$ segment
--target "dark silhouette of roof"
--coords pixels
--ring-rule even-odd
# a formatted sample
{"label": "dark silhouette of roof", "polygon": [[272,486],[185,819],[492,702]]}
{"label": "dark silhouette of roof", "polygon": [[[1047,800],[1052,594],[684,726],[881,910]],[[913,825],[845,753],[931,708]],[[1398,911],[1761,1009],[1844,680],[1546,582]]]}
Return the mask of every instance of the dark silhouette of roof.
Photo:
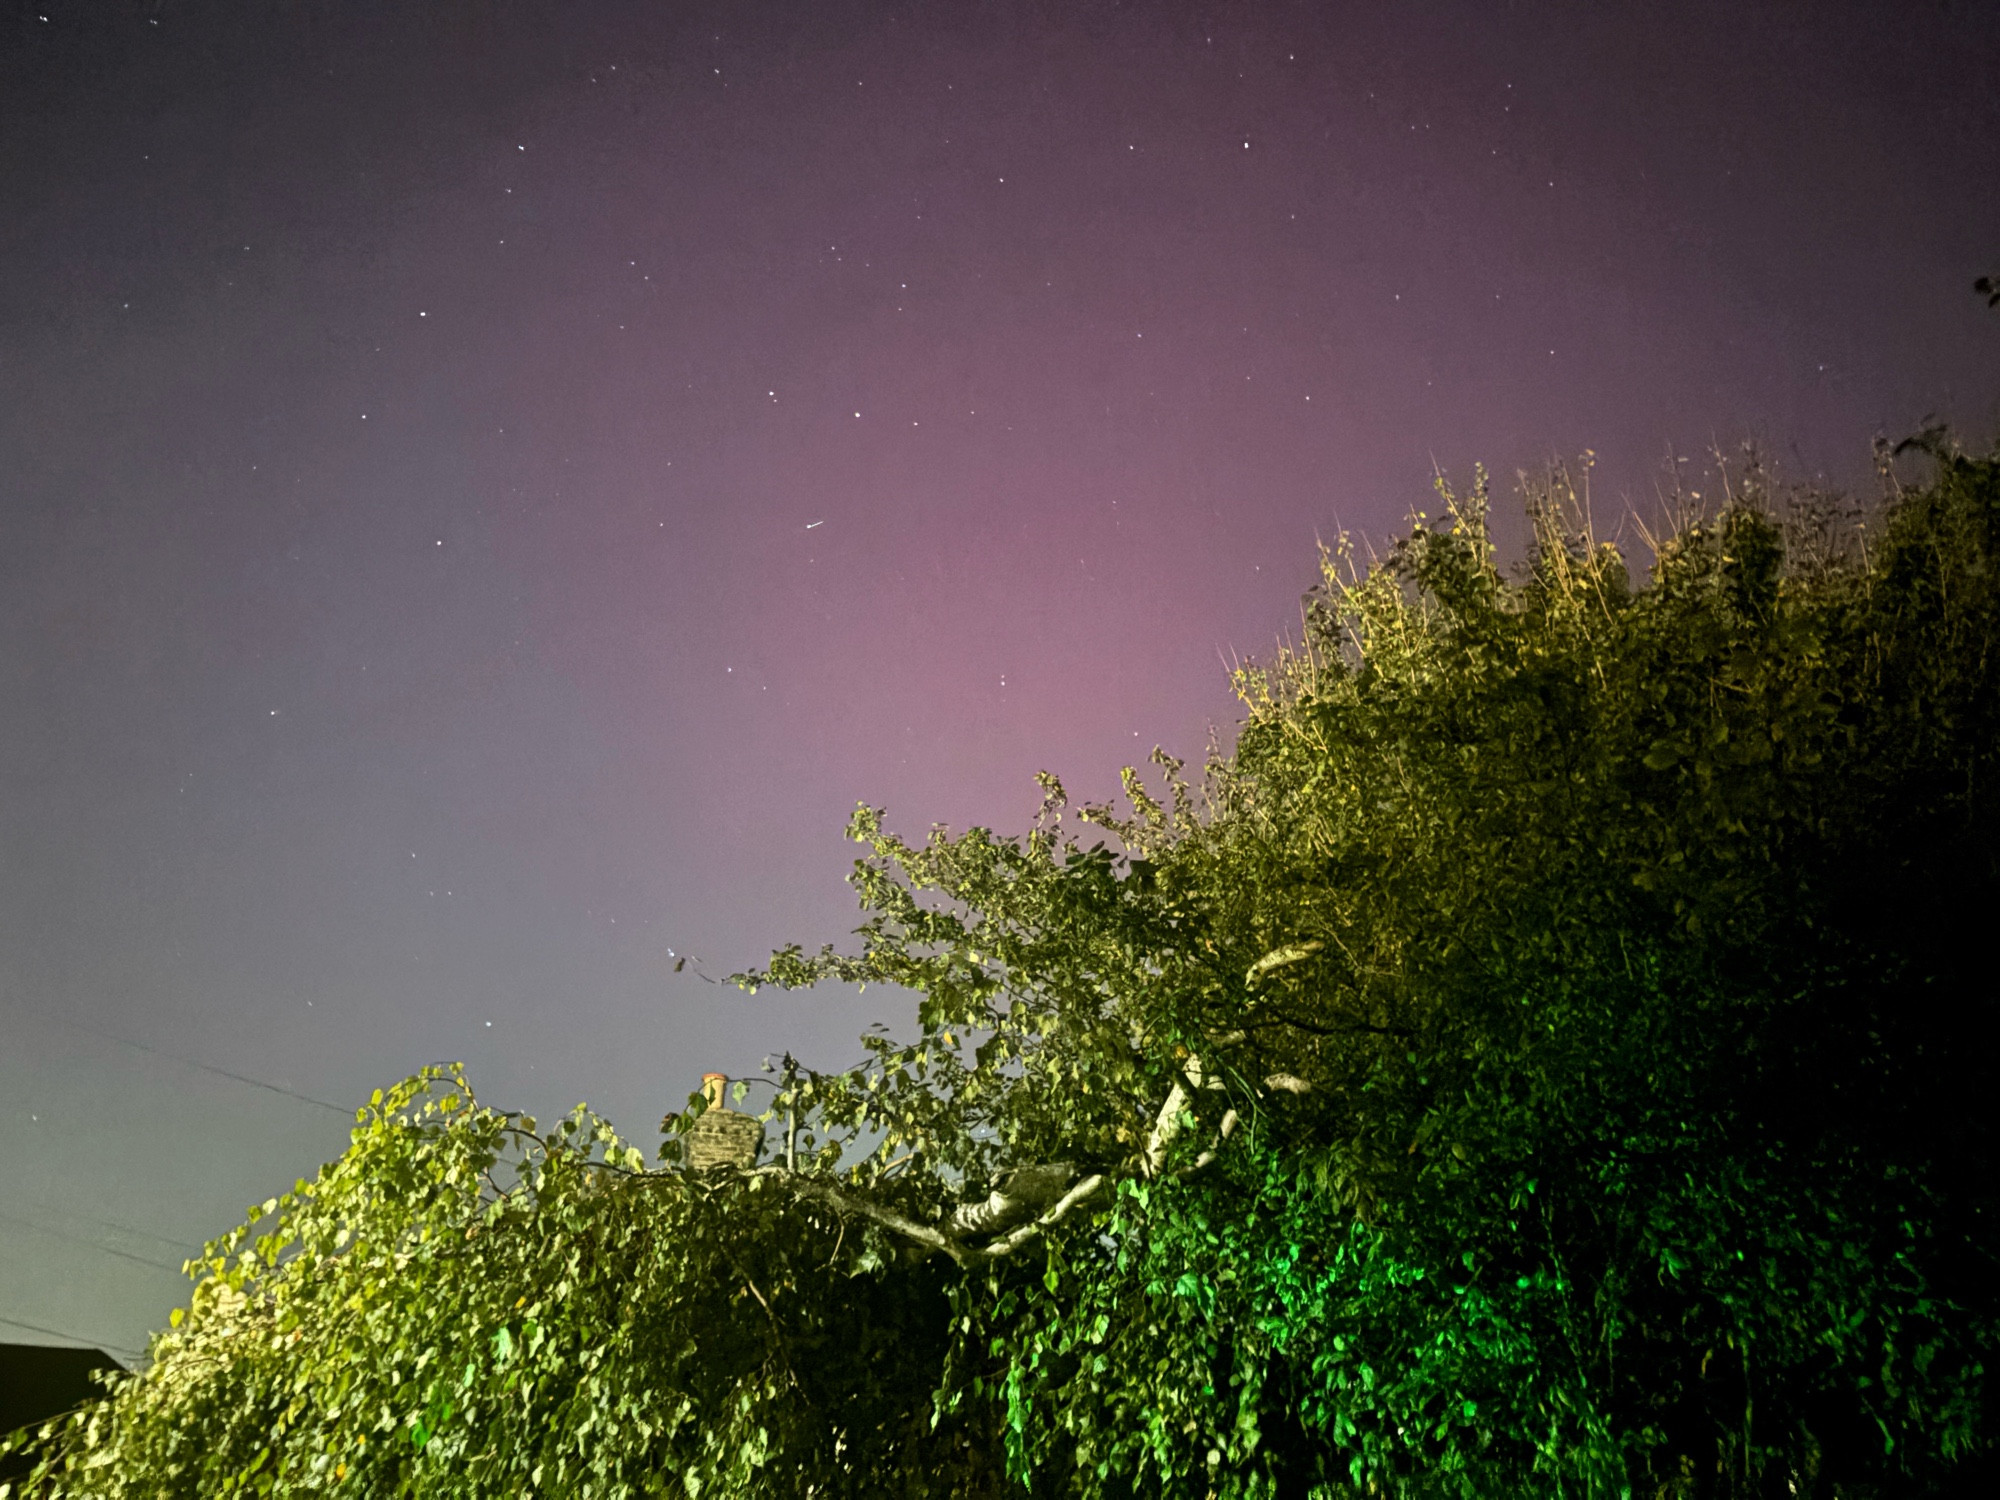
{"label": "dark silhouette of roof", "polygon": [[[119,1362],[99,1349],[0,1343],[0,1434],[30,1426],[99,1397],[103,1390],[92,1377],[95,1372],[121,1369]],[[23,1458],[0,1463],[0,1482],[24,1476],[28,1467]]]}

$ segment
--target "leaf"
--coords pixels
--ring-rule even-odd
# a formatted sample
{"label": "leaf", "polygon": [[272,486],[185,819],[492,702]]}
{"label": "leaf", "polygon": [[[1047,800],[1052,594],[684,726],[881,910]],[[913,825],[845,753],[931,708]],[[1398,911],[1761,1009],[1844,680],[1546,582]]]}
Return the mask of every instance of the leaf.
{"label": "leaf", "polygon": [[1679,762],[1684,756],[1685,750],[1674,741],[1663,739],[1654,743],[1643,759],[1643,763],[1649,770],[1662,771],[1670,768]]}

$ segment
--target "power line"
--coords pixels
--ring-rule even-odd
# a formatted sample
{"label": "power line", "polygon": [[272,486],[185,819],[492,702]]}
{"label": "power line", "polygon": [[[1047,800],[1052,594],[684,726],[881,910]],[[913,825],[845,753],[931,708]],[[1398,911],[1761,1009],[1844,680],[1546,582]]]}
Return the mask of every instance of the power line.
{"label": "power line", "polygon": [[151,1268],[178,1273],[182,1268],[106,1245],[96,1240],[11,1214],[0,1212],[0,1221],[21,1226],[32,1232],[44,1234],[97,1250],[101,1253],[125,1259]]}
{"label": "power line", "polygon": [[198,1254],[202,1247],[192,1242],[183,1241],[134,1226],[41,1200],[30,1202],[22,1206],[56,1215],[65,1219],[81,1220],[125,1234],[130,1234]]}
{"label": "power line", "polygon": [[175,1062],[183,1066],[208,1073],[304,1102],[337,1113],[345,1119],[353,1119],[353,1110],[290,1088],[185,1057],[105,1030],[67,1016],[56,1016],[47,1018],[135,1050]]}

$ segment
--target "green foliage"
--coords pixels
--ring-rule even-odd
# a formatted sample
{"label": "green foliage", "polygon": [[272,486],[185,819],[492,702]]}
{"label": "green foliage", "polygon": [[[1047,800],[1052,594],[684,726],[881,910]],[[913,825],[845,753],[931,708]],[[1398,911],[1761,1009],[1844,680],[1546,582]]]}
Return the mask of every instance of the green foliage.
{"label": "green foliage", "polygon": [[[946,1293],[935,1273],[887,1278],[866,1268],[867,1237],[844,1232],[834,1215],[755,1176],[647,1170],[642,1154],[581,1109],[543,1133],[531,1119],[478,1105],[462,1077],[433,1067],[362,1109],[350,1152],[205,1250],[191,1307],[154,1341],[152,1362],[54,1436],[26,1493],[137,1497],[326,1494],[362,1496],[729,1496],[795,1492],[793,1475],[813,1473],[817,1495],[927,1493],[919,1466],[906,1490],[882,1481],[881,1470],[945,1445],[931,1429],[930,1391],[941,1358]],[[947,1451],[931,1471],[947,1474],[957,1459]]]}
{"label": "green foliage", "polygon": [[1481,482],[1365,572],[1328,553],[1301,643],[1237,677],[1247,718],[1194,784],[1163,754],[1154,788],[1127,772],[1127,811],[1089,805],[1078,830],[1056,779],[1029,833],[895,836],[864,806],[855,882],[866,916],[853,952],[784,950],[743,985],[896,984],[918,997],[914,1040],[871,1034],[866,1067],[822,1075],[785,1060],[758,1168],[698,1174],[677,1167],[678,1115],[655,1169],[581,1112],[552,1132],[476,1105],[458,1078],[425,1074],[365,1111],[351,1153],[208,1254],[189,1316],[156,1342],[153,1364],[50,1439],[37,1494],[956,1495],[1263,1497],[1393,1495],[1878,1496],[1989,1491],[1996,1422],[1983,1364],[1996,1332],[1991,964],[1978,942],[1996,899],[1995,718],[2000,709],[2000,467],[1930,441],[1931,483],[1896,491],[1865,526],[1821,496],[1768,497],[1754,469],[1659,540],[1645,586],[1587,532],[1564,474],[1533,490],[1534,551],[1516,578],[1495,566]]}

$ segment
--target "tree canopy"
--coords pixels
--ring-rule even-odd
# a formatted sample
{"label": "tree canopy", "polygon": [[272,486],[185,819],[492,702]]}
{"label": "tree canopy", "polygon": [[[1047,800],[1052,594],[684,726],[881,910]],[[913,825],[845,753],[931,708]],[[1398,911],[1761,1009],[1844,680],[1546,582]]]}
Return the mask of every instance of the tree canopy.
{"label": "tree canopy", "polygon": [[862,1068],[773,1067],[760,1161],[692,1171],[681,1142],[709,1102],[692,1096],[652,1160],[582,1109],[552,1127],[480,1104],[456,1071],[431,1069],[371,1100],[345,1155],[206,1249],[190,1307],[154,1340],[151,1363],[43,1438],[25,1495],[826,1496],[1873,1496],[1992,1492],[1996,1415],[1983,1364],[1996,1335],[1993,984],[1983,925],[1995,908],[2000,632],[2000,463],[1924,440],[1927,475],[1864,513],[1736,471],[1719,503],[1677,510],[1639,584],[1616,547],[1594,540],[1565,473],[1528,487],[1531,554],[1511,575],[1496,563],[1483,478],[1367,568],[1329,550],[1298,642],[1236,675],[1244,721],[1194,778],[1161,753],[1152,782],[1128,770],[1123,804],[1071,807],[1054,776],[1031,829],[899,837],[867,806],[853,820],[863,924],[848,951],[784,949],[742,986],[885,985],[917,997],[911,1038],[872,1032]]}

